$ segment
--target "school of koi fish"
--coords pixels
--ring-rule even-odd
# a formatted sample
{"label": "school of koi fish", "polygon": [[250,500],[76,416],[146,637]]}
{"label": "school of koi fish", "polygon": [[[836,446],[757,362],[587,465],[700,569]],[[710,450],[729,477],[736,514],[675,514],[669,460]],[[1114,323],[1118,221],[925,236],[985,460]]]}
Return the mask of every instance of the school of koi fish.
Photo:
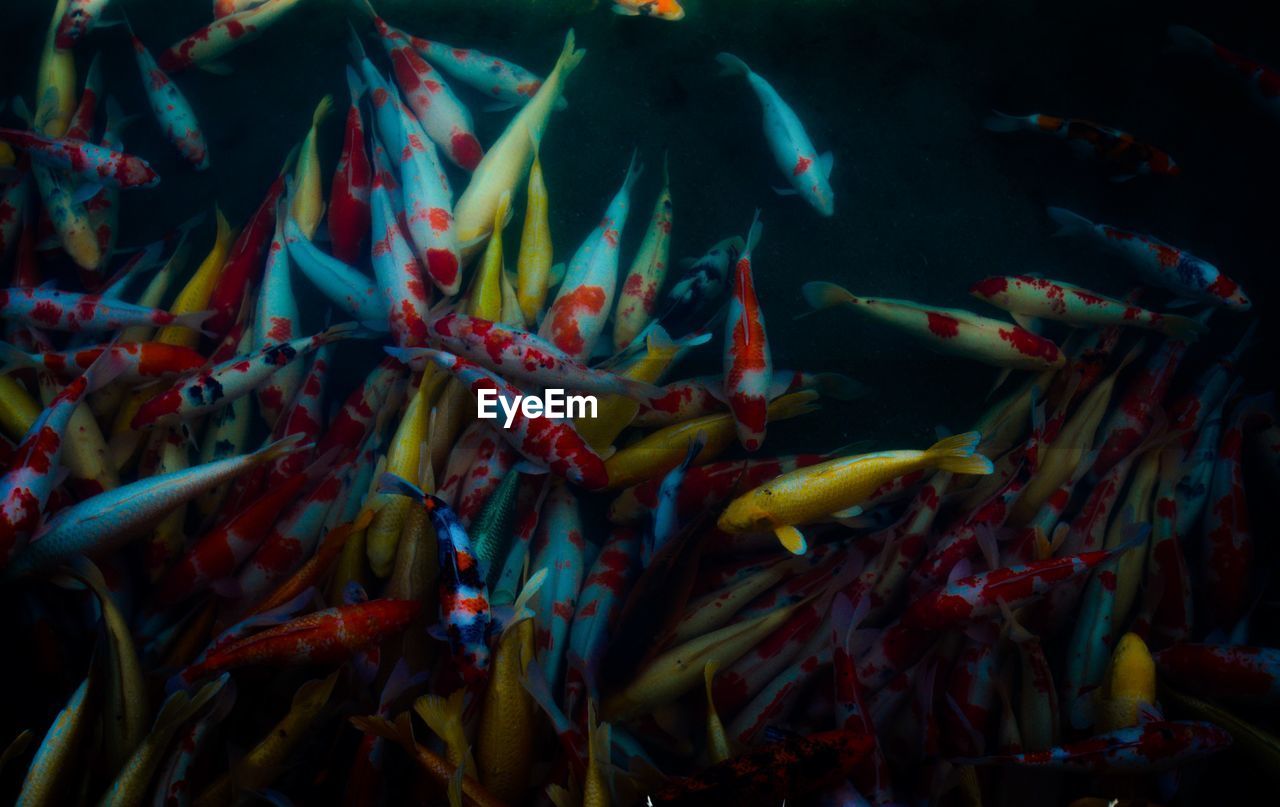
{"label": "school of koi fish", "polygon": [[[1225,758],[1274,778],[1280,759],[1272,709],[1280,698],[1280,648],[1261,646],[1251,618],[1271,584],[1271,555],[1250,520],[1280,487],[1280,427],[1270,378],[1245,380],[1256,323],[1246,291],[1213,264],[1159,239],[1054,207],[1045,213],[1086,257],[1109,250],[1131,266],[1133,291],[1122,299],[1030,273],[975,278],[971,291],[988,313],[857,294],[823,279],[796,285],[816,317],[858,316],[943,354],[999,368],[989,408],[972,428],[918,448],[774,456],[767,427],[866,392],[847,376],[775,368],[764,318],[796,316],[755,294],[769,211],[743,208],[743,229],[670,273],[674,200],[668,168],[635,256],[620,249],[642,163],[636,154],[597,226],[571,254],[553,241],[539,150],[585,57],[571,30],[545,78],[496,56],[411,35],[382,18],[369,0],[352,1],[340,160],[325,165],[318,146],[336,102],[325,96],[276,176],[251,177],[262,203],[239,227],[221,217],[202,261],[191,260],[198,219],[137,250],[116,244],[127,192],[162,182],[147,160],[126,150],[126,120],[104,80],[97,49],[132,50],[154,123],[193,172],[217,164],[180,85],[183,70],[221,71],[241,43],[264,35],[302,0],[215,0],[210,24],[155,55],[110,0],[56,0],[31,103],[13,98],[0,134],[0,323],[0,588],[13,662],[39,685],[7,689],[0,780],[19,804],[544,804],[1174,804],[1206,799],[1205,770]],[[743,81],[761,103],[763,135],[796,204],[834,217],[833,164],[773,86],[734,54],[719,54],[726,82]],[[1181,171],[1170,155],[1114,128],[1051,114],[992,115],[991,132],[1052,135],[1123,180],[1167,182]],[[1280,75],[1184,27],[1168,31],[1178,52],[1212,63],[1280,117]],[[598,396],[595,414],[557,420],[513,405],[548,387]],[[345,342],[381,349],[352,389],[338,389],[334,348]],[[515,112],[494,143],[477,138],[466,93]],[[614,13],[677,22],[685,12],[676,0],[614,0]],[[680,361],[709,342],[723,345],[723,375],[679,377]],[[329,325],[308,336],[298,299],[323,299]],[[508,425],[475,417],[481,392],[511,407]],[[518,248],[506,229],[522,207]]]}

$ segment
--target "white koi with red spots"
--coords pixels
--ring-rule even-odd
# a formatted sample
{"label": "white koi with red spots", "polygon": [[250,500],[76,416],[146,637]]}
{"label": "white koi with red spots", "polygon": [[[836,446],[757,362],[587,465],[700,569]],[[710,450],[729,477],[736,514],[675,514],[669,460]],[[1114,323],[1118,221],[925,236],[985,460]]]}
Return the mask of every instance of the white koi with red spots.
{"label": "white koi with red spots", "polygon": [[389,329],[397,345],[402,348],[422,347],[427,344],[427,316],[430,302],[418,260],[403,232],[391,197],[400,190],[390,172],[386,156],[381,147],[374,147],[374,180],[372,188],[372,261],[378,286],[387,304]]}
{"label": "white koi with red spots", "polygon": [[82,183],[130,189],[152,188],[159,184],[160,177],[149,164],[142,158],[89,142],[64,137],[54,138],[31,131],[0,128],[0,139],[25,152],[34,162],[60,172]]}
{"label": "white koi with red spots", "polygon": [[1212,264],[1190,253],[1168,244],[1153,236],[1130,231],[1104,224],[1097,224],[1075,213],[1062,208],[1050,207],[1047,212],[1059,228],[1056,234],[1083,237],[1097,246],[1119,255],[1135,268],[1144,283],[1165,289],[1180,297],[1243,311],[1251,308],[1251,302],[1239,285]]}
{"label": "white koi with red spots", "polygon": [[535,539],[532,569],[547,569],[548,577],[531,604],[534,612],[536,660],[546,673],[548,682],[555,687],[564,669],[571,626],[574,618],[578,596],[584,575],[586,540],[577,498],[564,482],[554,482],[546,498],[538,535]]}
{"label": "white koi with red spots", "polygon": [[150,52],[138,37],[130,31],[130,36],[151,110],[166,138],[177,150],[185,160],[199,171],[207,169],[209,164],[208,149],[194,112],[186,98],[177,86],[159,66]]}
{"label": "white koi with red spots", "polygon": [[93,28],[99,25],[101,17],[110,0],[70,0],[56,30],[54,43],[58,49],[69,50],[74,48],[81,38]]}
{"label": "white koi with red spots", "polygon": [[999,367],[1028,370],[1053,369],[1065,365],[1065,356],[1055,343],[1016,325],[980,316],[961,309],[936,308],[905,300],[857,297],[844,288],[832,283],[816,281],[805,284],[802,290],[807,301],[816,310],[845,305],[910,334],[938,351],[973,359]]}
{"label": "white koi with red spots", "polygon": [[477,317],[451,312],[432,321],[429,326],[429,340],[434,346],[482,365],[511,381],[541,388],[560,386],[566,389],[603,394],[622,394],[644,401],[661,394],[660,388],[612,373],[591,368],[567,355],[541,338],[521,329]]}
{"label": "white koi with red spots", "polygon": [[1075,326],[1100,326],[1125,325],[1156,331],[1177,339],[1194,340],[1204,332],[1206,326],[1192,318],[1160,313],[1102,295],[1072,284],[1028,275],[1014,276],[991,276],[971,286],[970,294],[1015,315],[1059,321]]}
{"label": "white koi with red spots", "polygon": [[[281,198],[277,205],[274,236],[269,248],[259,290],[252,331],[253,349],[259,352],[273,345],[286,343],[299,336],[300,311],[292,284],[290,254],[286,245],[285,228],[291,199]],[[304,369],[300,363],[294,363],[287,367],[281,367],[258,391],[257,396],[261,413],[268,424],[273,425],[289,403],[301,382]]]}
{"label": "white koi with red spots", "polygon": [[[504,59],[473,49],[464,49],[425,39],[411,36],[410,41],[419,54],[444,72],[495,100],[492,112],[524,105],[535,95],[544,82],[541,78],[522,67]],[[556,110],[568,107],[564,98],[558,98],[555,105]]]}
{"label": "white koi with red spots", "polygon": [[260,4],[246,10],[224,16],[173,45],[158,58],[159,67],[168,73],[176,73],[194,66],[210,70],[219,70],[218,61],[243,44],[256,39],[269,27],[277,22],[288,12],[298,5],[303,0],[266,0]]}
{"label": "white koi with red spots", "polygon": [[98,333],[117,330],[132,326],[166,326],[174,324],[198,330],[210,312],[199,312],[177,315],[158,309],[135,305],[100,295],[84,294],[43,287],[0,289],[0,317],[25,323],[36,328],[75,333]]}
{"label": "white koi with red spots", "polygon": [[649,228],[619,294],[613,336],[615,350],[621,351],[636,339],[653,317],[657,304],[658,293],[664,282],[670,259],[670,239],[673,222],[673,208],[668,167],[664,158],[663,187],[656,201]]}
{"label": "white koi with red spots", "polygon": [[630,209],[630,192],[641,171],[634,153],[623,185],[614,197],[600,223],[575,254],[568,265],[560,290],[544,318],[539,334],[569,356],[580,361],[588,360],[608,318],[616,293],[620,242]]}
{"label": "white koi with red spots", "polygon": [[765,136],[779,169],[786,175],[795,192],[801,196],[822,215],[829,217],[834,214],[834,194],[829,181],[833,160],[831,153],[818,155],[799,118],[770,84],[752,70],[739,58],[727,53],[721,53],[716,58],[724,69],[722,75],[740,75],[745,77],[763,106]]}
{"label": "white koi with red spots", "polygon": [[484,151],[474,133],[474,124],[470,111],[454,94],[444,79],[415,49],[408,35],[384,21],[367,2],[359,2],[366,6],[392,64],[395,78],[409,106],[429,136],[444,152],[451,162],[470,173],[474,171],[484,156]]}
{"label": "white koi with red spots", "polygon": [[755,290],[752,269],[753,252],[761,237],[762,227],[757,211],[742,251],[735,264],[733,293],[727,317],[724,348],[724,385],[721,391],[733,415],[738,442],[748,451],[756,451],[762,444],[766,435],[769,392],[773,370],[763,314]]}

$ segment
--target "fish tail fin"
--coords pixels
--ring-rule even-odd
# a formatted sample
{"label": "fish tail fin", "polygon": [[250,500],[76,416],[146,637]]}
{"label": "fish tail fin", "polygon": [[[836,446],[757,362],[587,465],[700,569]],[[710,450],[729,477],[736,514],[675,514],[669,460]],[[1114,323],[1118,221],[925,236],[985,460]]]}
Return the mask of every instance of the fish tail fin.
{"label": "fish tail fin", "polygon": [[330,326],[318,335],[320,347],[331,343],[349,339],[372,338],[380,335],[360,322],[346,322]]}
{"label": "fish tail fin", "polygon": [[405,496],[419,503],[427,501],[427,495],[419,487],[408,480],[396,474],[389,472],[384,472],[378,479],[377,492],[381,494]]}
{"label": "fish tail fin", "polygon": [[364,82],[355,69],[349,65],[346,67],[346,79],[353,105],[358,103],[365,93],[366,90]]}
{"label": "fish tail fin", "polygon": [[936,442],[926,453],[934,466],[943,471],[965,474],[988,475],[994,472],[993,464],[988,458],[975,452],[982,436],[976,430],[964,433],[950,436]]}
{"label": "fish tail fin", "polygon": [[740,255],[753,252],[759,242],[762,235],[763,226],[760,220],[760,210],[756,209],[745,243],[744,249],[740,251]]}
{"label": "fish tail fin", "polygon": [[802,285],[802,294],[813,310],[818,311],[844,304],[857,303],[859,299],[842,286],[824,281],[812,281]]}
{"label": "fish tail fin", "polygon": [[423,357],[434,360],[434,355],[436,351],[424,348],[403,348],[391,346],[385,346],[384,349],[387,354],[398,361],[406,365],[411,365],[418,359]]}
{"label": "fish tail fin", "polygon": [[326,94],[318,103],[313,114],[312,124],[312,128],[318,128],[332,112],[334,108],[334,99],[332,94]]}
{"label": "fish tail fin", "polygon": [[868,394],[868,387],[845,374],[830,372],[815,374],[813,388],[818,391],[823,398],[828,398],[839,401],[850,401],[863,397]]}
{"label": "fish tail fin", "polygon": [[0,342],[0,367],[8,368],[15,367],[32,367],[38,365],[39,357],[28,353],[7,342]]}
{"label": "fish tail fin", "polygon": [[113,341],[90,365],[84,372],[82,376],[85,382],[85,388],[87,392],[94,392],[124,374],[129,368],[130,362],[128,358],[120,352],[112,349],[117,344]]}
{"label": "fish tail fin", "polygon": [[1181,25],[1170,25],[1167,30],[1170,50],[1177,52],[1207,52],[1212,50],[1213,42],[1201,33],[1187,26]]}
{"label": "fish tail fin", "polygon": [[379,16],[376,10],[373,6],[370,0],[351,0],[352,5],[358,10],[364,13],[372,20],[376,20]]}
{"label": "fish tail fin", "polygon": [[716,60],[722,67],[720,76],[746,76],[750,75],[751,71],[747,64],[737,56],[726,52],[722,52],[716,55]]}
{"label": "fish tail fin", "polygon": [[528,607],[533,598],[540,590],[547,578],[548,572],[547,568],[542,568],[529,577],[515,599],[513,606],[513,617],[506,627],[510,627],[521,621],[533,617],[533,611]]}
{"label": "fish tail fin", "polygon": [[292,453],[314,447],[314,443],[304,442],[306,434],[298,433],[283,438],[263,447],[253,454],[255,464],[265,464]]}
{"label": "fish tail fin", "polygon": [[[353,60],[359,63],[363,63],[368,59],[368,55],[362,40],[359,35],[354,26],[349,23],[349,33],[348,50],[349,54]],[[358,4],[362,1],[360,0],[353,0]],[[371,6],[368,10],[372,11]]]}
{"label": "fish tail fin", "polygon": [[820,394],[811,390],[789,394],[777,399],[769,405],[768,415],[769,421],[777,421],[789,419],[813,412],[819,409],[817,402]]}
{"label": "fish tail fin", "polygon": [[638,179],[643,174],[644,166],[638,162],[639,157],[638,148],[633,150],[628,170],[623,185],[623,191],[629,193]]}
{"label": "fish tail fin", "polygon": [[579,50],[575,49],[576,37],[574,29],[570,29],[566,35],[562,52],[557,61],[555,70],[560,72],[561,80],[578,67],[587,52],[585,49]]}
{"label": "fish tail fin", "polygon": [[419,697],[414,701],[414,710],[435,734],[449,744],[462,733],[462,716],[466,689],[462,687],[446,697],[432,694]]}
{"label": "fish tail fin", "polygon": [[984,128],[989,131],[1003,133],[1014,132],[1025,128],[1026,122],[1024,118],[1003,113],[992,109],[992,114],[985,119],[983,123]]}
{"label": "fish tail fin", "polygon": [[1167,315],[1163,317],[1161,331],[1171,338],[1189,342],[1195,341],[1207,331],[1207,326],[1202,322],[1194,318],[1176,315]]}
{"label": "fish tail fin", "polygon": [[1058,229],[1055,233],[1056,236],[1069,235],[1077,235],[1091,230],[1094,226],[1093,222],[1078,214],[1060,207],[1048,207],[1047,212],[1051,220],[1058,225]]}

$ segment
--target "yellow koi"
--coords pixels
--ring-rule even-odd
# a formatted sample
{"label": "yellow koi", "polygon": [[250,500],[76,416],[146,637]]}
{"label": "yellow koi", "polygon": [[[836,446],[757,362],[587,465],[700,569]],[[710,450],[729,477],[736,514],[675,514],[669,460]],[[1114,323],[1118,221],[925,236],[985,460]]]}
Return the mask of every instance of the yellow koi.
{"label": "yellow koi", "polygon": [[538,135],[532,135],[532,164],[528,182],[526,210],[517,261],[517,293],[526,324],[535,324],[545,305],[553,259],[553,248],[549,220],[549,204],[547,191],[540,161],[540,141]]}
{"label": "yellow koi", "polygon": [[317,133],[320,126],[333,109],[333,97],[327,94],[319,102],[313,114],[312,124],[300,148],[294,175],[294,192],[289,214],[309,240],[313,238],[323,217],[325,206],[323,195],[321,169],[317,143]]}

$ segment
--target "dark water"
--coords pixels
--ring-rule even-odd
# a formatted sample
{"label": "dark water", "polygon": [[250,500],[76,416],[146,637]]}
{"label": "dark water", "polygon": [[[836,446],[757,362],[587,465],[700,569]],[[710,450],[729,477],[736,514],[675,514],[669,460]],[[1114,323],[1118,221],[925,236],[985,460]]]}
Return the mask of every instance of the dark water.
{"label": "dark water", "polygon": [[[871,386],[871,395],[853,403],[826,403],[823,415],[771,428],[777,447],[824,449],[867,438],[878,445],[918,445],[940,425],[964,429],[977,416],[996,373],[982,365],[938,357],[854,317],[832,311],[798,321],[801,282],[828,278],[860,294],[904,298],[998,314],[966,296],[970,284],[986,275],[1037,272],[1120,296],[1134,284],[1125,264],[1052,237],[1044,206],[1062,205],[1100,221],[1158,235],[1215,263],[1244,286],[1262,314],[1263,350],[1255,351],[1254,387],[1272,384],[1278,298],[1280,122],[1258,109],[1242,88],[1198,58],[1165,53],[1164,29],[1171,23],[1188,24],[1240,53],[1280,66],[1280,40],[1256,3],[917,0],[687,0],[688,19],[674,24],[616,17],[603,9],[573,14],[575,3],[520,0],[382,0],[377,7],[390,22],[413,33],[502,55],[542,74],[551,68],[569,26],[590,54],[568,84],[569,109],[554,116],[543,150],[558,261],[572,255],[620,183],[633,147],[650,168],[635,192],[623,259],[626,264],[647,223],[664,150],[670,154],[676,220],[673,257],[694,256],[727,235],[744,234],[756,207],[766,227],[755,265],[777,367],[843,371]],[[318,98],[331,92],[345,110],[348,19],[366,25],[344,0],[308,0],[280,25],[229,58],[236,72],[223,78],[194,71],[179,78],[210,143],[212,169],[196,175],[178,161],[149,120],[133,60],[120,29],[100,31],[92,40],[106,58],[108,92],[142,116],[124,135],[130,150],[148,157],[165,179],[160,189],[125,194],[122,245],[142,245],[189,216],[218,204],[237,225],[253,211],[288,150],[304,135]],[[836,217],[824,220],[800,200],[774,196],[769,187],[785,183],[765,148],[757,101],[741,79],[719,78],[714,55],[733,51],[773,84],[800,116],[818,149],[835,153]],[[1128,131],[1170,152],[1184,169],[1181,178],[1112,182],[1104,170],[1051,139],[987,134],[980,124],[991,109],[1084,116]],[[0,96],[30,96],[51,1],[5,0],[0,18]],[[208,0],[116,0],[129,14],[139,35],[156,52],[209,21]],[[1198,801],[1249,786],[1256,772],[1225,765],[1226,784],[1201,782]],[[473,106],[482,142],[493,142],[511,113],[484,113],[479,97],[456,88]],[[331,167],[341,140],[338,114],[322,130],[322,156]],[[1224,312],[1215,317],[1215,341],[1230,343],[1244,323]],[[705,354],[689,372],[716,372],[718,348]],[[208,221],[194,242],[200,255],[213,235]],[[369,354],[347,351],[350,362],[364,362]]]}

